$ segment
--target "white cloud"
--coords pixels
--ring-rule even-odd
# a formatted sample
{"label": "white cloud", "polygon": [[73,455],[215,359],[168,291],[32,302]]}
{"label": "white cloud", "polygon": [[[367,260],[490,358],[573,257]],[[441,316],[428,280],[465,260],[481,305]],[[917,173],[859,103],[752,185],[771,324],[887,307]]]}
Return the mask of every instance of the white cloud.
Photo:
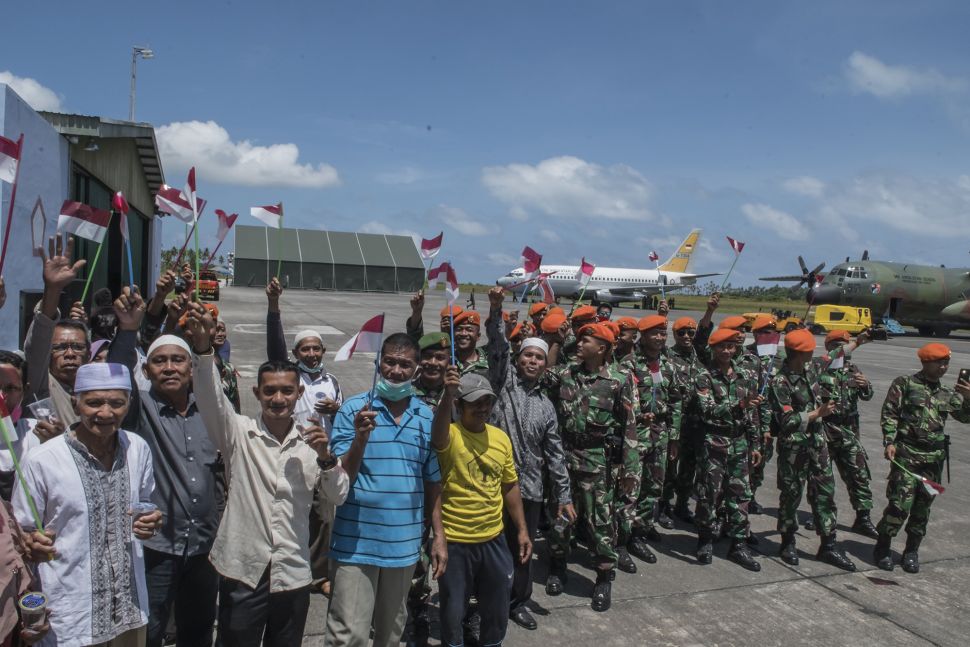
{"label": "white cloud", "polygon": [[795,194],[811,197],[819,197],[824,193],[825,185],[822,181],[810,176],[800,176],[783,181],[783,188],[788,191]]}
{"label": "white cloud", "polygon": [[941,179],[927,180],[899,174],[871,173],[833,186],[825,193],[819,214],[830,223],[841,223],[847,228],[855,224],[867,226],[884,226],[899,231],[920,236],[943,237],[959,236],[965,232],[970,221],[970,175],[962,175],[954,179]]}
{"label": "white cloud", "polygon": [[807,240],[810,236],[808,229],[797,219],[793,216],[764,204],[747,203],[741,206],[741,210],[752,224],[770,230],[782,238],[789,240]]}
{"label": "white cloud", "polygon": [[556,243],[561,242],[561,238],[558,233],[553,230],[549,229],[543,229],[538,233],[542,238],[552,243]]}
{"label": "white cloud", "polygon": [[264,146],[255,145],[248,140],[232,141],[227,130],[214,121],[173,122],[155,129],[163,162],[168,168],[185,169],[195,165],[202,182],[208,181],[229,184],[255,186],[277,186],[307,188],[324,188],[339,185],[340,181],[337,171],[332,165],[322,163],[317,165],[299,163],[299,147],[295,144],[289,143]]}
{"label": "white cloud", "polygon": [[380,221],[369,221],[357,227],[357,231],[364,233],[386,235],[393,235],[408,236],[412,238],[417,246],[421,246],[422,236],[412,230],[406,229],[396,229],[391,227]]}
{"label": "white cloud", "polygon": [[896,66],[887,64],[874,57],[855,50],[847,60],[844,69],[844,74],[851,90],[857,93],[868,93],[880,98],[891,98],[919,94],[931,94],[961,91],[967,88],[967,80],[960,78],[946,76],[932,68],[922,69],[906,66]]}
{"label": "white cloud", "polygon": [[484,225],[473,218],[462,209],[444,204],[440,204],[432,210],[438,218],[446,225],[464,235],[469,236],[483,236],[489,234],[489,229]]}
{"label": "white cloud", "polygon": [[655,218],[648,206],[653,190],[646,178],[633,168],[620,164],[604,167],[569,155],[545,159],[537,165],[517,164],[483,168],[482,183],[497,198],[511,207],[513,217],[523,219],[529,209],[547,215],[566,218],[586,218],[595,217],[613,220],[650,220]]}
{"label": "white cloud", "polygon": [[510,268],[521,266],[521,258],[517,258],[505,253],[489,253],[486,257],[489,263],[493,265]]}
{"label": "white cloud", "polygon": [[62,110],[62,99],[52,90],[34,79],[26,77],[19,77],[8,71],[2,71],[0,75],[0,82],[8,85],[27,103],[35,110],[52,111],[57,112]]}

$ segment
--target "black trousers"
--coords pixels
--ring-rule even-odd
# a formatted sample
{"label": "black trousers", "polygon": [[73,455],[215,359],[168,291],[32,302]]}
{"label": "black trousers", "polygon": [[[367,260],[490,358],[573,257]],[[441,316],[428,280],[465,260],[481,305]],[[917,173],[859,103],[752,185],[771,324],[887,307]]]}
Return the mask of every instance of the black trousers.
{"label": "black trousers", "polygon": [[301,647],[309,604],[309,587],[286,591],[270,593],[268,567],[254,590],[235,580],[222,577],[219,587],[219,601],[217,645],[221,647]]}
{"label": "black trousers", "polygon": [[[506,512],[503,516],[505,526],[504,531],[507,545],[511,554],[513,566],[513,579],[510,600],[510,610],[514,610],[523,605],[531,599],[533,590],[532,571],[532,558],[525,565],[519,561],[518,531],[511,519]],[[530,538],[534,539],[544,503],[522,499],[524,514]]]}
{"label": "black trousers", "polygon": [[504,534],[500,534],[491,540],[483,543],[465,544],[453,542],[448,543],[449,560],[446,571],[439,580],[439,592],[441,639],[442,644],[457,647],[463,646],[463,621],[467,602],[470,596],[476,596],[481,619],[479,643],[484,646],[500,645],[505,638],[509,617],[509,598],[513,567]]}
{"label": "black trousers", "polygon": [[145,547],[144,551],[149,612],[149,620],[147,630],[147,647],[161,647],[172,610],[174,604],[177,647],[211,647],[216,614],[216,601],[219,579],[218,574],[208,559],[208,554],[189,556],[174,555],[156,551]]}

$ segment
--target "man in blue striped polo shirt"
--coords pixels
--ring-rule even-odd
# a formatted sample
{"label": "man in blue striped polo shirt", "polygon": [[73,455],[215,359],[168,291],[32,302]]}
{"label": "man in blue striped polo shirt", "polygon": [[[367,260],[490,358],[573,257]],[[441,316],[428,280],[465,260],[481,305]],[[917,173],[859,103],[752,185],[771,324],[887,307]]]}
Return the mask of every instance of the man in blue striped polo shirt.
{"label": "man in blue striped polo shirt", "polygon": [[407,596],[418,557],[424,523],[430,523],[433,531],[431,555],[433,577],[437,579],[444,571],[447,561],[447,547],[441,520],[441,487],[437,456],[431,445],[432,410],[412,393],[411,381],[418,367],[419,346],[405,333],[395,333],[384,340],[380,355],[379,375],[373,395],[365,392],[346,401],[336,415],[332,430],[332,449],[350,478],[351,490],[344,504],[338,507],[333,525],[330,558],[336,562],[324,644],[334,647],[367,647],[372,626],[374,647],[398,647],[405,623]]}

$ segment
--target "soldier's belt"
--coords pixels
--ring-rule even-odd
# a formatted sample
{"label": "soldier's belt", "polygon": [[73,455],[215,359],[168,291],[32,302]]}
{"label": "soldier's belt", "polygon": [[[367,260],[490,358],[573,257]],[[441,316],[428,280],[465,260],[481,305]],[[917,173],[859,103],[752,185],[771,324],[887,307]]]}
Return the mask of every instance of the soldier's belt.
{"label": "soldier's belt", "polygon": [[853,426],[857,424],[859,420],[859,414],[850,414],[838,416],[831,415],[824,418],[824,422],[831,425],[846,426]]}
{"label": "soldier's belt", "polygon": [[726,425],[720,426],[707,424],[705,428],[706,433],[712,435],[716,435],[728,438],[736,438],[745,435],[746,431],[745,427],[739,424],[733,425]]}
{"label": "soldier's belt", "polygon": [[610,446],[612,442],[608,436],[599,434],[585,434],[583,435],[564,435],[564,442],[569,448],[582,450],[587,449],[604,449]]}
{"label": "soldier's belt", "polygon": [[906,438],[897,438],[897,443],[912,449],[923,452],[941,451],[945,449],[945,444],[943,441],[933,442],[926,440],[922,440]]}

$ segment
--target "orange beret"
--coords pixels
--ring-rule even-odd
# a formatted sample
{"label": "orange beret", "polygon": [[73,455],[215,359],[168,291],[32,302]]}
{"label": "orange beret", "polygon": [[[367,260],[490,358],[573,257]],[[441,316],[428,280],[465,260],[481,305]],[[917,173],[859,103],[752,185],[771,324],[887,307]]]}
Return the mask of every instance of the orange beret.
{"label": "orange beret", "polygon": [[571,320],[575,323],[577,323],[588,320],[594,320],[597,316],[597,309],[591,306],[580,306],[574,310],[571,316]]}
{"label": "orange beret", "polygon": [[503,310],[502,313],[502,318],[504,322],[508,322],[510,319],[510,315],[508,311]]}
{"label": "orange beret", "polygon": [[512,340],[516,339],[523,335],[524,329],[523,323],[519,323],[515,326],[514,326],[509,336],[509,339]]}
{"label": "orange beret", "polygon": [[738,315],[730,316],[721,321],[717,328],[722,329],[726,329],[739,330],[748,324],[747,320],[745,317]]}
{"label": "orange beret", "polygon": [[456,306],[447,306],[443,308],[440,312],[440,318],[446,318],[452,315],[456,317],[462,313],[463,309],[461,307],[454,305]]}
{"label": "orange beret", "polygon": [[838,330],[833,330],[828,333],[825,338],[825,342],[826,344],[830,342],[837,341],[849,342],[851,338],[850,333],[845,330],[840,330],[836,329]]}
{"label": "orange beret", "polygon": [[625,330],[630,329],[636,330],[638,327],[638,322],[635,318],[627,316],[617,318],[615,322],[621,330]]}
{"label": "orange beret", "polygon": [[[202,305],[211,315],[213,319],[217,321],[219,314],[219,308],[215,304],[207,303],[202,303]],[[181,316],[178,322],[178,326],[184,329],[187,324],[188,313]]]}
{"label": "orange beret", "polygon": [[529,310],[529,316],[536,316],[545,312],[549,307],[549,305],[544,303],[534,303]]}
{"label": "orange beret", "polygon": [[707,345],[712,346],[725,342],[737,342],[739,336],[738,331],[728,328],[719,328],[710,335]]}
{"label": "orange beret", "polygon": [[566,316],[562,313],[550,313],[544,317],[541,323],[541,328],[543,332],[550,333],[556,333],[566,321]]}
{"label": "orange beret", "polygon": [[605,326],[608,327],[613,334],[615,338],[619,336],[621,328],[616,322],[612,321],[605,321],[600,323]]}
{"label": "orange beret", "polygon": [[681,317],[675,321],[672,328],[675,332],[681,329],[686,328],[692,328],[696,329],[698,324],[693,318],[689,317]]}
{"label": "orange beret", "polygon": [[612,345],[616,343],[616,338],[612,331],[606,326],[601,323],[593,323],[582,326],[578,332],[578,337],[591,336]]}
{"label": "orange beret", "polygon": [[919,349],[917,353],[919,359],[923,362],[929,362],[947,359],[951,356],[951,350],[947,345],[936,342],[928,343]]}
{"label": "orange beret", "polygon": [[642,318],[638,321],[638,329],[643,332],[656,328],[661,327],[667,328],[667,321],[666,317],[659,315],[649,315]]}
{"label": "orange beret", "polygon": [[480,316],[477,312],[469,310],[470,311],[464,311],[454,317],[454,322],[455,326],[465,323],[471,324],[476,326],[480,326]]}
{"label": "orange beret", "polygon": [[766,328],[775,328],[776,324],[776,320],[774,316],[764,314],[756,316],[751,326],[752,331],[757,331]]}
{"label": "orange beret", "polygon": [[798,329],[790,332],[785,335],[785,349],[800,352],[813,352],[816,347],[816,342],[813,334],[808,329]]}
{"label": "orange beret", "polygon": [[561,314],[565,316],[565,312],[562,307],[557,306],[553,306],[548,309],[547,313],[547,315],[555,313]]}

